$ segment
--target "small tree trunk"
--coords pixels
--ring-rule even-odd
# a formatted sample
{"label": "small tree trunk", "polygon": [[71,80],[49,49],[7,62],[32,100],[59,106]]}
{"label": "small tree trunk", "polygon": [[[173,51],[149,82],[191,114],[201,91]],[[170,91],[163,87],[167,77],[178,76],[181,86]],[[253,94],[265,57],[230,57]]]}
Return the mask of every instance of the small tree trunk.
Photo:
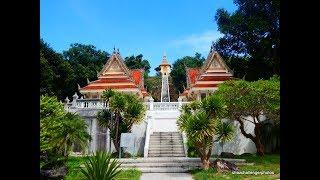
{"label": "small tree trunk", "polygon": [[118,135],[119,131],[119,115],[120,114],[116,113],[116,117],[115,118],[116,122],[116,126],[115,129],[116,127],[115,139],[115,143],[114,144],[117,152],[119,152],[119,148],[120,144],[119,139],[119,133]]}
{"label": "small tree trunk", "polygon": [[264,148],[260,140],[260,138],[256,138],[254,142],[257,150],[257,155],[260,156],[264,156]]}
{"label": "small tree trunk", "polygon": [[204,158],[202,161],[202,165],[204,170],[205,170],[209,169],[210,165],[210,162],[208,158]]}

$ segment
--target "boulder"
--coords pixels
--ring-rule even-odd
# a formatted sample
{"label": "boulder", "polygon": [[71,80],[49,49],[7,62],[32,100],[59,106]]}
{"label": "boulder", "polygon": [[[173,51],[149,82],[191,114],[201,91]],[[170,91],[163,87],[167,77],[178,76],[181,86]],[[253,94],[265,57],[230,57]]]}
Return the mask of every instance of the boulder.
{"label": "boulder", "polygon": [[64,175],[65,177],[67,173],[67,167],[65,166],[63,166],[58,168],[46,170],[40,170],[41,177],[43,177],[40,179],[63,179]]}
{"label": "boulder", "polygon": [[216,159],[216,160],[212,162],[211,166],[214,168],[216,168],[218,172],[225,171],[239,171],[239,169],[235,164],[225,160],[221,159]]}
{"label": "boulder", "polygon": [[228,152],[222,152],[220,155],[221,158],[235,158],[235,154]]}

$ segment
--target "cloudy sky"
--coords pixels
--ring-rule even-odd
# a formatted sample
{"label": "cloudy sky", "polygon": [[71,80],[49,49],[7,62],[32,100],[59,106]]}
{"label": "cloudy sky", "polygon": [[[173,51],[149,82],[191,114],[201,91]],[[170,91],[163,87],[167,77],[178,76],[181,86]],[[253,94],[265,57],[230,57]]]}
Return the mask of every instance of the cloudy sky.
{"label": "cloudy sky", "polygon": [[120,52],[123,57],[134,55],[143,54],[144,58],[148,59],[151,65],[151,75],[155,74],[154,69],[161,61],[163,53],[165,52],[170,63],[172,63],[177,59],[187,55],[193,56],[197,51],[206,57],[210,47],[211,42],[223,35],[218,32],[214,16],[218,8],[224,8],[231,12],[236,8],[232,0],[136,0],[40,0],[40,33],[45,42],[49,43],[52,48],[59,52],[68,49],[71,43],[76,43],[91,44],[102,50],[111,53],[114,46],[120,49]]}

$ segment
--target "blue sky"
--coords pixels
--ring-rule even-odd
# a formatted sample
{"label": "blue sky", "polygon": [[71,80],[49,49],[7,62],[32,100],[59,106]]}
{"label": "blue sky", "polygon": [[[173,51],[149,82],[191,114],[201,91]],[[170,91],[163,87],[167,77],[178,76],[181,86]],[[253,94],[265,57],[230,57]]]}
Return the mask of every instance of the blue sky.
{"label": "blue sky", "polygon": [[217,26],[214,20],[214,16],[218,8],[223,8],[233,12],[236,8],[232,0],[136,0],[40,0],[40,36],[54,49],[58,52],[68,49],[71,43],[76,43],[91,44],[102,50],[111,53],[114,46],[119,49],[123,58],[127,56],[134,55],[143,54],[145,58],[149,60],[151,67],[151,75],[155,74],[154,68],[160,64],[164,52],[166,53],[169,63],[173,63],[177,59],[187,55],[193,56],[197,51],[206,57],[212,41],[222,36],[217,30]]}

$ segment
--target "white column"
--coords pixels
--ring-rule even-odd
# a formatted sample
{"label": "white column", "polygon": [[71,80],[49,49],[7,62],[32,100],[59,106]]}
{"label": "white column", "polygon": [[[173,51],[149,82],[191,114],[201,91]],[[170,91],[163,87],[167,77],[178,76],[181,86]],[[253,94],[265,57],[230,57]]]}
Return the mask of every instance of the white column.
{"label": "white column", "polygon": [[182,105],[182,98],[180,96],[178,99],[178,108],[181,109]]}
{"label": "white column", "polygon": [[150,102],[150,104],[149,102],[150,108],[148,109],[153,110],[153,104],[154,100],[151,96],[149,100]]}
{"label": "white column", "polygon": [[97,120],[98,119],[94,118],[92,120],[92,127],[91,136],[92,140],[91,145],[91,153],[92,153],[96,152],[97,148]]}
{"label": "white column", "polygon": [[78,98],[78,96],[76,92],[75,93],[72,97],[73,97],[72,104],[73,107],[76,107],[76,102]]}
{"label": "white column", "polygon": [[197,100],[200,101],[201,101],[201,92],[199,90],[197,93]]}

